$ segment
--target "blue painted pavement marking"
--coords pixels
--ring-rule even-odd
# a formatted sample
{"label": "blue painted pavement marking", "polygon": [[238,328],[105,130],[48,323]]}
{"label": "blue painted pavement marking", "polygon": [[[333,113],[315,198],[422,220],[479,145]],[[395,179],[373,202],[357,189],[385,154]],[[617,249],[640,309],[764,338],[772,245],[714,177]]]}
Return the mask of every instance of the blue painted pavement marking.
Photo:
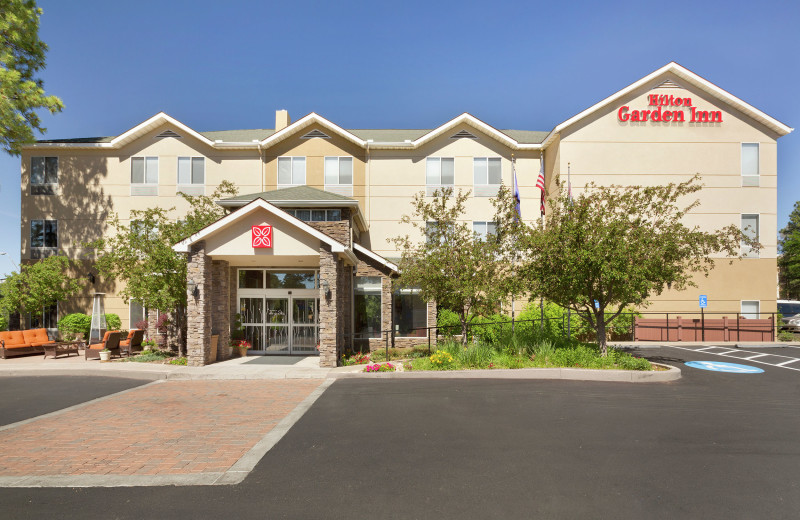
{"label": "blue painted pavement marking", "polygon": [[765,371],[760,368],[752,366],[726,362],[706,361],[692,361],[684,363],[686,365],[695,368],[712,371],[747,374],[745,373],[762,373]]}

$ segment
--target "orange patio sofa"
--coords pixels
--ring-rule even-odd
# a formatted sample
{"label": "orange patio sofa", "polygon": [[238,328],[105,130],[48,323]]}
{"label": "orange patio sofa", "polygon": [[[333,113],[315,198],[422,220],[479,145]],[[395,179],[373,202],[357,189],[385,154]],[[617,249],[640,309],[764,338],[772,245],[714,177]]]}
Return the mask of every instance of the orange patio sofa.
{"label": "orange patio sofa", "polygon": [[42,345],[53,342],[49,338],[45,328],[17,331],[0,331],[0,358],[5,359],[9,357],[35,353],[43,353]]}

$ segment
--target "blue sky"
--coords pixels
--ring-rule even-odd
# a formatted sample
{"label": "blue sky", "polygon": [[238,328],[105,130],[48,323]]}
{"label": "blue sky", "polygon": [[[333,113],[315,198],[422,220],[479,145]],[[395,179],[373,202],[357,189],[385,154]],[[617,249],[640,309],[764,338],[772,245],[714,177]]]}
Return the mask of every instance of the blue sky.
{"label": "blue sky", "polygon": [[[62,113],[44,118],[48,138],[117,135],[162,110],[199,131],[245,128],[272,128],[276,109],[286,108],[294,119],[313,111],[347,128],[432,128],[465,111],[498,128],[546,130],[673,60],[792,127],[800,126],[799,3],[786,1],[554,2],[415,2],[387,2],[145,1],[130,2],[39,0],[44,12],[39,36],[51,47],[42,76],[47,92],[59,96],[67,106]],[[0,239],[0,272],[7,273],[19,259],[19,159],[0,154],[0,216],[9,224]],[[795,201],[800,199],[800,136],[795,132],[778,140],[778,222],[782,228]]]}

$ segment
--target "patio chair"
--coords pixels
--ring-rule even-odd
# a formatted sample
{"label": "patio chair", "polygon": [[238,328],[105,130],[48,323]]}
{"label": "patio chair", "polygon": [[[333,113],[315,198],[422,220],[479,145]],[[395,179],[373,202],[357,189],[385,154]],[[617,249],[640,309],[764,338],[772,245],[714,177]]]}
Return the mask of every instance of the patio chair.
{"label": "patio chair", "polygon": [[106,349],[110,350],[112,356],[115,354],[120,357],[120,349],[119,344],[121,335],[119,331],[107,331],[104,336],[102,342],[88,345],[85,349],[85,360],[94,359],[100,359],[100,351]]}
{"label": "patio chair", "polygon": [[130,330],[126,339],[121,341],[120,342],[120,353],[129,356],[134,352],[141,350],[144,336],[144,329],[133,329]]}

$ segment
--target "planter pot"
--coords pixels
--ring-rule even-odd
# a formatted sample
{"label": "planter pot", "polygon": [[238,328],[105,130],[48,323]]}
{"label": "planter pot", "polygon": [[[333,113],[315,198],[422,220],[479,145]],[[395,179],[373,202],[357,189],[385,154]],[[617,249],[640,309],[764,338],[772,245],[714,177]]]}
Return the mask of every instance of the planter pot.
{"label": "planter pot", "polygon": [[238,349],[239,357],[246,357],[247,355],[247,347],[235,347]]}
{"label": "planter pot", "polygon": [[109,351],[106,352],[102,351],[99,353],[100,357],[100,361],[102,362],[106,362],[110,361],[111,352]]}

